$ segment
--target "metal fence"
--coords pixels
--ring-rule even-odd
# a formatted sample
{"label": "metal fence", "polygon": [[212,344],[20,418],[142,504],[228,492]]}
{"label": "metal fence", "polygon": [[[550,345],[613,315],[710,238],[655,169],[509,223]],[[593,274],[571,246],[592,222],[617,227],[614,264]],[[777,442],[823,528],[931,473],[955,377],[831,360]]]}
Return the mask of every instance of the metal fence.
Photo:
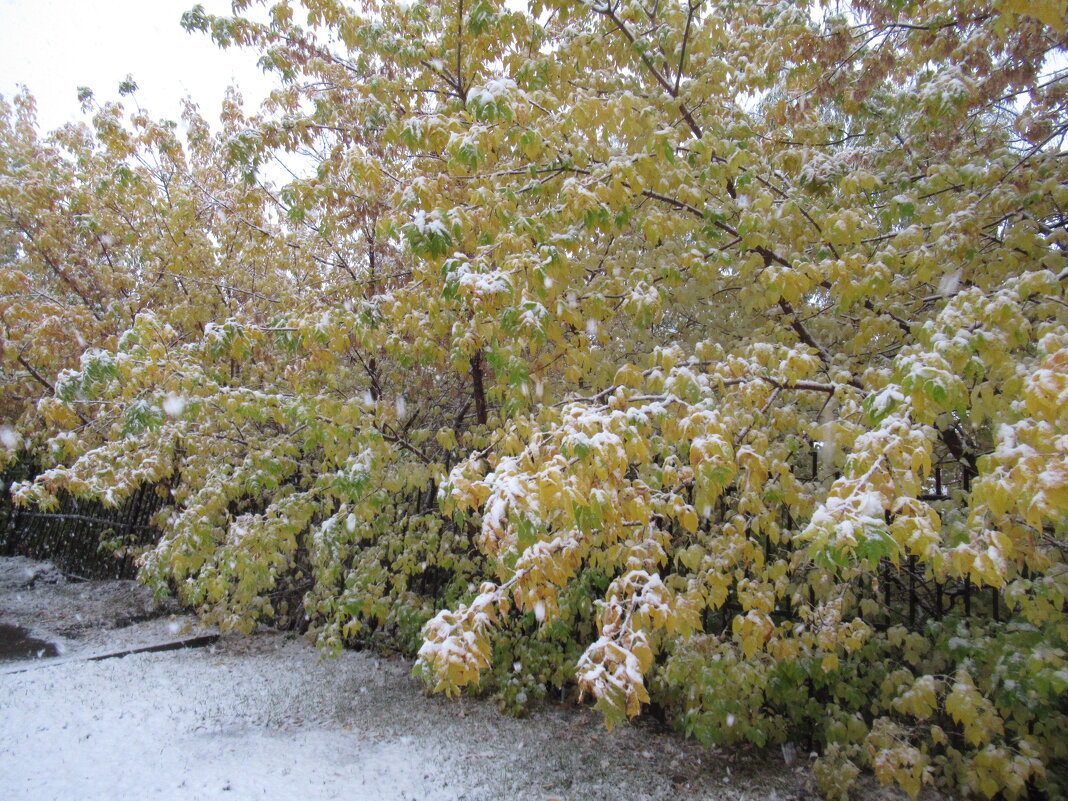
{"label": "metal fence", "polygon": [[[144,485],[118,508],[61,494],[59,508],[47,512],[13,505],[8,489],[13,481],[31,479],[38,471],[33,463],[19,463],[0,474],[0,554],[9,555],[19,554],[53,561],[63,572],[87,578],[131,577],[136,573],[135,554],[158,540],[160,532],[151,521],[167,500],[167,486]],[[924,570],[914,556],[907,556],[897,564],[884,559],[877,573],[877,588],[869,576],[858,579],[864,586],[857,586],[858,595],[877,598],[888,618],[916,630],[926,621],[954,613],[1002,620],[1007,612],[997,588],[979,588],[966,579],[937,580]],[[948,500],[958,492],[968,493],[972,472],[962,463],[947,460],[937,466],[921,499],[934,502]],[[764,542],[765,558],[788,557],[794,546],[789,541],[776,544]],[[799,455],[811,468],[811,481],[823,478],[816,453]],[[724,627],[737,609],[737,600],[732,598],[717,612]],[[783,509],[785,527],[794,528],[788,511]],[[793,611],[784,607],[775,612],[788,618]]]}
{"label": "metal fence", "polygon": [[118,507],[109,507],[99,502],[78,499],[66,493],[60,493],[58,508],[47,511],[13,505],[9,490],[12,482],[32,478],[37,472],[36,464],[21,462],[0,473],[0,552],[4,555],[22,555],[51,561],[66,574],[84,578],[132,578],[136,571],[135,558],[138,551],[158,540],[160,532],[152,523],[153,517],[165,503],[166,488],[145,484]]}

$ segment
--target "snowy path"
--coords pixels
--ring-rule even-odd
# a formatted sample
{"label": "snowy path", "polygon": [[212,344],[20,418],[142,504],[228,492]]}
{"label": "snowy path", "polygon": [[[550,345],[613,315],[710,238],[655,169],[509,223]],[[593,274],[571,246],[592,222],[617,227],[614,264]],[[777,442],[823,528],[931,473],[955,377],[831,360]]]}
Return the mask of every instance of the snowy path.
{"label": "snowy path", "polygon": [[[764,763],[732,764],[727,757],[642,724],[606,732],[599,716],[588,710],[548,706],[525,721],[501,716],[490,702],[477,699],[450,700],[424,696],[406,661],[350,651],[325,662],[307,642],[291,635],[268,633],[248,638],[226,638],[204,649],[138,654],[95,662],[78,660],[76,647],[54,665],[39,661],[23,672],[10,672],[27,664],[0,663],[0,797],[8,801],[148,799],[349,799],[353,801],[505,801],[509,799],[749,799],[797,798],[805,779],[766,755]],[[96,634],[95,646],[161,633],[160,620]],[[0,619],[11,612],[0,590]]]}

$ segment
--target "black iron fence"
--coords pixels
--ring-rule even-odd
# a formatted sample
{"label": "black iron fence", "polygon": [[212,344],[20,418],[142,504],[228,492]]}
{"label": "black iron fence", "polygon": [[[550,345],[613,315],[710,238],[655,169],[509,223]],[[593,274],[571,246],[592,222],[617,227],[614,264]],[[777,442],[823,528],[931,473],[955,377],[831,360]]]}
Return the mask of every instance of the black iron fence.
{"label": "black iron fence", "polygon": [[135,557],[145,547],[157,541],[160,533],[151,521],[166,501],[166,488],[145,484],[118,507],[109,507],[100,502],[78,499],[66,493],[60,493],[58,508],[47,511],[13,505],[9,490],[13,482],[32,478],[38,472],[35,464],[20,461],[0,474],[0,553],[10,556],[19,555],[50,560],[66,574],[86,578],[132,578],[136,571]]}
{"label": "black iron fence", "polygon": [[[160,532],[152,522],[169,495],[167,486],[144,485],[118,508],[61,494],[58,508],[46,512],[13,505],[8,489],[13,481],[30,479],[38,472],[35,464],[20,461],[0,474],[0,553],[52,560],[64,573],[91,578],[132,577],[136,572],[136,555],[159,539]],[[954,611],[986,618],[1002,619],[1006,611],[997,588],[979,588],[966,579],[937,580],[924,570],[914,556],[908,556],[896,564],[884,559],[877,573],[878,587],[868,578],[858,579],[873,586],[858,586],[859,594],[877,599],[890,619],[916,629],[927,619],[939,619]],[[970,470],[959,462],[945,461],[937,466],[921,499],[934,502],[949,500],[954,494],[970,490]],[[764,543],[767,558],[785,555],[794,548],[792,542]],[[811,464],[811,479],[819,481],[821,471],[816,452],[801,457]],[[725,627],[736,605],[731,598],[719,612]],[[784,509],[784,525],[793,528],[788,511]],[[789,609],[780,609],[777,613],[790,616]],[[727,498],[720,499],[725,514]]]}

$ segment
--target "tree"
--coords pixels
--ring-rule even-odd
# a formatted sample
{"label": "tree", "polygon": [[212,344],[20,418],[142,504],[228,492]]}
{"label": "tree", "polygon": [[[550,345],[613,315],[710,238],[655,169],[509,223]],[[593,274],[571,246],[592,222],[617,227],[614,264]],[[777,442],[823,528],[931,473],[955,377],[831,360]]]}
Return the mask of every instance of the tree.
{"label": "tree", "polygon": [[[131,257],[127,292],[149,291],[145,258],[189,265],[190,279],[234,302],[200,299],[161,315],[128,310],[114,336],[53,377],[81,349],[69,340],[37,368],[55,465],[15,492],[24,502],[50,503],[59,489],[117,501],[143,481],[169,481],[163,538],[142,562],[145,578],[176,591],[219,623],[249,629],[300,604],[320,642],[332,648],[381,629],[409,648],[432,688],[454,694],[488,675],[505,705],[573,681],[613,724],[654,697],[683,729],[708,742],[811,740],[824,751],[816,771],[828,795],[845,793],[860,764],[913,793],[935,780],[988,796],[1064,792],[1068,571],[1065,3],[1018,0],[534,2],[525,13],[496,2],[369,3],[358,12],[332,0],[283,1],[256,13],[248,0],[213,18],[198,6],[182,24],[221,45],[255,47],[281,82],[261,115],[245,120],[235,108],[214,139],[199,121],[173,179],[150,171],[122,199],[139,226],[190,213],[188,229],[209,257],[187,261],[182,244],[159,240],[147,256]],[[161,146],[146,134],[130,136],[117,114],[81,136],[82,170],[66,178],[89,195],[110,161],[144,158]],[[4,243],[32,289],[65,281],[13,220],[41,203],[21,196],[5,212]],[[279,190],[261,178],[264,165],[296,153],[307,168]],[[26,122],[5,128],[5,176],[32,141]],[[80,315],[123,290],[104,282],[81,304],[68,284],[60,306]],[[58,210],[56,226],[108,219],[108,204]]]}

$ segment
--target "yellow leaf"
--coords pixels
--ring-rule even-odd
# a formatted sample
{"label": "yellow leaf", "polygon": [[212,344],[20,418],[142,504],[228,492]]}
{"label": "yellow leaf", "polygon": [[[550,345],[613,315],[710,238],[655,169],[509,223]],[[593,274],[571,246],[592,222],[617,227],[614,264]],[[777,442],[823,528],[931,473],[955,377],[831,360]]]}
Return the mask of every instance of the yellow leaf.
{"label": "yellow leaf", "polygon": [[1034,18],[1062,33],[1066,31],[1065,20],[1067,3],[1063,0],[1005,0],[1005,9],[1020,15]]}
{"label": "yellow leaf", "polygon": [[686,506],[678,517],[680,523],[688,532],[693,533],[697,531],[698,525],[698,518],[692,507]]}

